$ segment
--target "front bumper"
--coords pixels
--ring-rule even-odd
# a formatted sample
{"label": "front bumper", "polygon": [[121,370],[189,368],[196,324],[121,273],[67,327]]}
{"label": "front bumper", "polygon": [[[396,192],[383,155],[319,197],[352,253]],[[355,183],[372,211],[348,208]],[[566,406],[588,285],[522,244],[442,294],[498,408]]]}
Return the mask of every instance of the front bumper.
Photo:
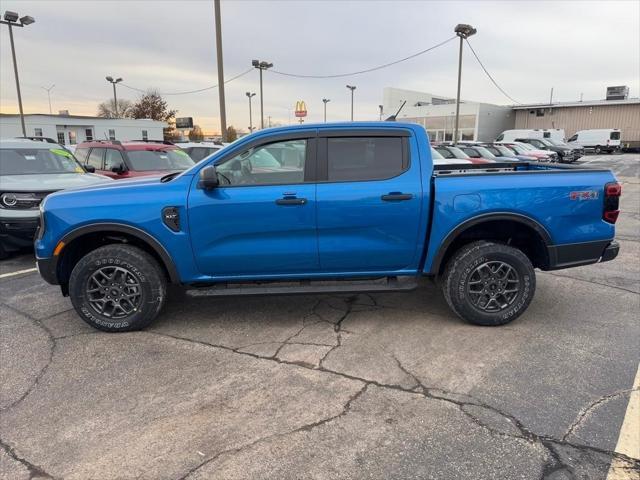
{"label": "front bumper", "polygon": [[36,258],[36,265],[41,276],[46,282],[52,285],[58,285],[59,283],[57,276],[57,259],[53,257],[49,258]]}
{"label": "front bumper", "polygon": [[23,218],[19,217],[14,218],[8,217],[4,217],[0,219],[0,242],[4,250],[8,252],[17,251],[26,247],[32,247],[37,229],[39,224],[39,217],[27,217]]}
{"label": "front bumper", "polygon": [[601,241],[585,242],[581,243],[547,246],[547,252],[549,261],[546,270],[554,270],[574,267],[612,260],[616,258],[619,252],[619,243],[614,240],[605,240]]}

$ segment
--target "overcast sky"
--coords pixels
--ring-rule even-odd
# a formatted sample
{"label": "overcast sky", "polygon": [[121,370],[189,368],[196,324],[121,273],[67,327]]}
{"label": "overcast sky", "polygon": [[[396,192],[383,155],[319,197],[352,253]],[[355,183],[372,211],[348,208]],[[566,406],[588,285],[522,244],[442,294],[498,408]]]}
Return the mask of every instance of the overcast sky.
{"label": "overcast sky", "polygon": [[[273,62],[277,71],[305,74],[337,74],[365,69],[405,57],[452,37],[456,23],[471,23],[479,32],[469,40],[488,70],[509,95],[523,103],[548,101],[551,86],[556,100],[603,99],[607,85],[628,85],[636,98],[640,89],[640,1],[496,1],[439,2],[433,1],[255,1],[229,0],[221,2],[225,79],[246,71],[254,58]],[[53,111],[68,109],[72,114],[95,115],[97,103],[112,97],[105,75],[124,77],[124,84],[140,89],[155,88],[164,93],[206,88],[217,83],[213,1],[104,0],[52,1],[0,0],[0,8],[35,17],[36,24],[14,30],[25,113],[48,113],[47,92],[40,87],[56,84],[51,92]],[[297,79],[266,72],[264,77],[265,111],[276,122],[287,123],[298,98],[307,101],[310,121],[322,121],[322,97],[330,98],[328,120],[348,120],[350,96],[345,84],[356,85],[355,117],[362,120],[376,119],[383,87],[390,86],[455,97],[458,43],[453,41],[431,52],[376,72],[336,79]],[[190,116],[207,131],[219,129],[217,88],[200,93],[166,96],[171,108],[179,109],[179,116]],[[464,50],[462,98],[500,104],[513,104],[487,78],[468,49]],[[254,71],[226,85],[228,123],[244,129],[248,126],[248,103],[245,91],[259,92],[258,71]],[[0,112],[18,112],[7,27],[0,28]],[[134,100],[140,94],[120,84],[118,97]],[[254,125],[259,113],[259,95],[254,98]]]}

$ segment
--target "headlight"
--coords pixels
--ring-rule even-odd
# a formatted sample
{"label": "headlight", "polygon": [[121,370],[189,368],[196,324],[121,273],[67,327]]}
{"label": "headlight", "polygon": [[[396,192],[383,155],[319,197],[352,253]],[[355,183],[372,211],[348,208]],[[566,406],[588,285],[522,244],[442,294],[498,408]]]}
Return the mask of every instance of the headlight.
{"label": "headlight", "polygon": [[40,240],[43,238],[45,231],[46,226],[45,219],[44,209],[44,205],[42,202],[39,207],[39,223],[36,235],[36,239]]}
{"label": "headlight", "polygon": [[8,209],[32,209],[38,207],[41,199],[32,193],[15,193],[8,192],[0,194],[0,207]]}

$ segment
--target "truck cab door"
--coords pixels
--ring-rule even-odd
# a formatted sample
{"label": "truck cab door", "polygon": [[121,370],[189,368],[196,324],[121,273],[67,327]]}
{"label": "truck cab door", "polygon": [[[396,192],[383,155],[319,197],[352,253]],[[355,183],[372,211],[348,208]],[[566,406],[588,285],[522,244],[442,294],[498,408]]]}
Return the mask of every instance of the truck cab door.
{"label": "truck cab door", "polygon": [[[190,236],[196,263],[201,274],[222,278],[277,278],[289,275],[313,273],[319,269],[316,229],[316,186],[315,181],[316,129],[282,137],[271,136],[263,140],[258,139],[240,150],[236,149],[215,160],[219,185],[209,191],[197,186],[199,179],[195,175],[189,195],[188,209]],[[297,157],[296,164],[284,163],[280,153]]]}
{"label": "truck cab door", "polygon": [[319,132],[318,145],[319,178],[317,194],[318,228],[318,242],[320,266],[322,272],[348,273],[413,271],[417,269],[422,251],[420,234],[423,196],[420,162],[416,148],[410,148],[413,141],[408,130],[394,129],[374,129],[368,130],[346,129],[342,130]]}

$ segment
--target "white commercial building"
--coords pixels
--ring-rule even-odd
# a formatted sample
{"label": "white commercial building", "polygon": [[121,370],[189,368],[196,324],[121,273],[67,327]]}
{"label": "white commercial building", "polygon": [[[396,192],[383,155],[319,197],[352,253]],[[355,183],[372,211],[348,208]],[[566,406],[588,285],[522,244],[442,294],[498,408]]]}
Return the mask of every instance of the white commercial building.
{"label": "white commercial building", "polygon": [[[163,128],[168,127],[166,122],[147,119],[139,119],[125,118],[111,119],[87,116],[70,115],[24,114],[27,136],[47,137],[53,139],[62,144],[71,145],[96,139],[127,140],[163,140]],[[0,138],[8,138],[22,136],[22,129],[19,114],[0,114]]]}
{"label": "white commercial building", "polygon": [[[383,91],[383,108],[385,117],[396,113],[405,100],[405,105],[396,120],[420,124],[426,129],[432,141],[452,141],[455,127],[456,100],[423,92],[386,87]],[[459,131],[458,140],[483,141],[493,141],[502,131],[514,128],[515,116],[512,107],[462,100],[460,104]]]}

